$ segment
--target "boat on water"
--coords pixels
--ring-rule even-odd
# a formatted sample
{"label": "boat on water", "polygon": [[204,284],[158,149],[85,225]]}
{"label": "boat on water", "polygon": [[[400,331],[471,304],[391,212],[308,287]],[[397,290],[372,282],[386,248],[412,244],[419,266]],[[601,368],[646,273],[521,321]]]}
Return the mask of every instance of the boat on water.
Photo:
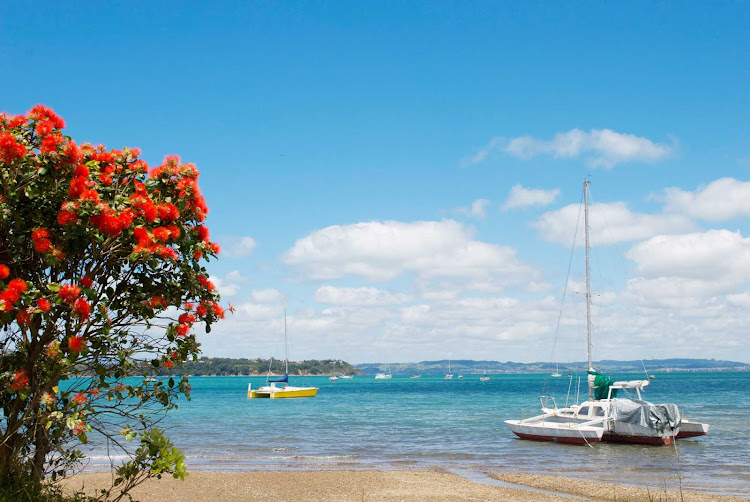
{"label": "boat on water", "polygon": [[338,376],[339,379],[353,379],[353,375],[343,375],[343,374]]}
{"label": "boat on water", "polygon": [[421,378],[421,374],[414,374],[409,377],[412,379],[417,379]]}
{"label": "boat on water", "polygon": [[388,364],[386,364],[386,368],[385,372],[379,372],[375,375],[375,379],[390,379],[392,378],[392,374],[390,368]]}
{"label": "boat on water", "polygon": [[284,329],[285,351],[285,370],[284,375],[278,378],[270,378],[270,363],[269,366],[269,374],[267,377],[266,385],[252,390],[252,383],[248,384],[247,398],[268,398],[272,399],[285,398],[294,398],[315,397],[318,391],[318,387],[297,387],[289,385],[288,376],[288,353],[287,330],[286,307],[286,302],[284,299]]}
{"label": "boat on water", "polygon": [[333,363],[333,374],[329,377],[329,381],[337,381],[339,378],[336,376],[335,371],[335,360]]}
{"label": "boat on water", "polygon": [[[641,393],[650,383],[651,379],[615,382],[593,370],[591,355],[591,303],[589,251],[588,198],[588,180],[584,180],[584,213],[586,268],[586,296],[588,371],[588,400],[580,404],[559,409],[553,397],[541,395],[540,400],[542,414],[526,419],[505,421],[512,432],[522,439],[577,444],[589,444],[601,441],[657,445],[671,445],[675,439],[706,435],[710,425],[683,419],[676,404],[654,404],[643,399]],[[618,393],[628,393],[630,397],[617,397]]]}
{"label": "boat on water", "polygon": [[452,374],[451,369],[451,362],[449,359],[448,364],[448,372],[445,374],[444,379],[445,380],[452,380],[454,375]]}
{"label": "boat on water", "polygon": [[550,375],[551,377],[556,378],[562,377],[562,374],[559,373],[559,366],[557,362],[556,364],[556,371]]}
{"label": "boat on water", "polygon": [[483,381],[488,381],[490,380],[490,376],[487,375],[485,370],[483,375],[481,376],[480,377],[480,381],[485,382]]}

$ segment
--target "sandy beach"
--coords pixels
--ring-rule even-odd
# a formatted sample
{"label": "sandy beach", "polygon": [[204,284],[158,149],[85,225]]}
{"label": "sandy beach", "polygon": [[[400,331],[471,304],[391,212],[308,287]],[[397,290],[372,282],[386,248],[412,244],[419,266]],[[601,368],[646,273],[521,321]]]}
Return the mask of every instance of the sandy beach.
{"label": "sandy beach", "polygon": [[[497,480],[555,493],[551,494],[520,488],[477,483],[455,474],[435,471],[298,471],[225,473],[202,471],[191,472],[185,481],[170,479],[151,480],[132,491],[133,499],[142,502],[159,502],[167,500],[171,502],[214,502],[319,501],[449,502],[472,501],[573,501],[577,500],[616,501],[645,501],[728,502],[748,499],[691,492],[667,492],[656,487],[636,488],[619,485],[582,481],[558,476],[526,474],[490,474]],[[107,486],[111,474],[104,473],[78,474],[64,482],[69,490],[82,489],[89,493],[99,487]]]}

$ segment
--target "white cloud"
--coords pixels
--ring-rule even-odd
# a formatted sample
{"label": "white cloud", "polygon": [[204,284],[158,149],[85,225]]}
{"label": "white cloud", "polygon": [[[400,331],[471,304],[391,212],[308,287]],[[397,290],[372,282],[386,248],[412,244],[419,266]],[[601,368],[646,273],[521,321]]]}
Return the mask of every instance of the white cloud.
{"label": "white cloud", "polygon": [[717,283],[726,281],[733,283],[750,280],[750,239],[743,238],[739,233],[722,230],[711,230],[706,232],[680,235],[660,235],[634,246],[627,254],[628,258],[636,262],[636,269],[639,274],[648,278],[669,277],[676,277],[698,279]]}
{"label": "white cloud", "polygon": [[665,206],[666,211],[687,214],[697,219],[716,222],[738,217],[746,217],[750,215],[750,182],[744,182],[731,178],[721,178],[705,186],[701,187],[694,192],[684,191],[678,188],[668,188],[664,190]]}
{"label": "white cloud", "polygon": [[277,290],[272,288],[260,290],[253,290],[251,293],[251,297],[254,302],[262,304],[272,304],[276,303],[281,304],[283,298],[283,294]]}
{"label": "white cloud", "polygon": [[480,242],[472,239],[471,229],[453,220],[405,223],[393,221],[360,223],[342,226],[332,226],[314,232],[296,241],[295,245],[282,256],[283,262],[296,268],[311,279],[334,279],[349,275],[361,277],[369,281],[387,281],[411,271],[422,277],[452,276],[457,277],[484,277],[490,274],[503,277],[508,284],[537,279],[538,271],[519,261],[513,248]]}
{"label": "white cloud", "polygon": [[315,293],[314,297],[317,302],[332,305],[355,306],[382,306],[407,303],[410,299],[408,295],[401,293],[393,293],[375,288],[370,287],[352,288],[339,288],[328,285],[323,285]]}
{"label": "white cloud", "polygon": [[[590,236],[592,246],[607,245],[644,239],[663,233],[676,233],[695,230],[695,225],[688,217],[678,214],[648,214],[631,212],[624,202],[592,204],[589,209],[589,225],[593,229]],[[583,235],[582,208],[578,203],[541,215],[532,225],[537,229],[544,240],[570,246],[577,226],[579,235]]]}
{"label": "white cloud", "polygon": [[455,209],[456,213],[465,215],[471,217],[482,219],[486,218],[486,208],[490,205],[490,201],[486,199],[478,199],[473,201],[470,207],[462,207]]}
{"label": "white cloud", "polygon": [[538,155],[551,155],[555,158],[570,158],[585,156],[592,167],[610,168],[620,163],[634,161],[654,162],[668,157],[674,151],[674,146],[661,143],[655,143],[648,139],[631,134],[621,133],[607,129],[592,129],[588,133],[577,128],[566,132],[558,133],[550,140],[544,140],[528,136],[515,137],[507,141],[497,136],[475,154],[463,162],[468,165],[484,162],[495,151],[501,151],[509,155],[523,159],[529,159]]}
{"label": "white cloud", "polygon": [[512,187],[511,191],[508,198],[503,205],[501,209],[505,210],[515,208],[524,208],[532,206],[545,206],[550,204],[555,201],[560,192],[559,189],[548,190],[536,189],[528,189],[519,184]]}
{"label": "white cloud", "polygon": [[241,288],[240,283],[246,280],[240,273],[240,272],[236,270],[228,273],[223,277],[211,276],[211,280],[214,284],[222,297],[232,297],[236,295]]}
{"label": "white cloud", "polygon": [[224,243],[223,248],[224,254],[231,257],[243,258],[251,256],[256,246],[256,241],[251,237],[246,236],[244,237],[239,237],[225,238],[221,241]]}

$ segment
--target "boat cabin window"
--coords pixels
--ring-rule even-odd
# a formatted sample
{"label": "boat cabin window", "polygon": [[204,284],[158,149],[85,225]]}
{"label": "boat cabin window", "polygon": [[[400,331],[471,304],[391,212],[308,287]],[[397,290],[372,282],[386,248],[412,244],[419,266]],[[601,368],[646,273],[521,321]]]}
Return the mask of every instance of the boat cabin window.
{"label": "boat cabin window", "polygon": [[588,415],[589,413],[589,407],[583,407],[578,410],[578,415]]}
{"label": "boat cabin window", "polygon": [[605,416],[605,412],[603,408],[599,407],[594,407],[594,412],[595,416]]}

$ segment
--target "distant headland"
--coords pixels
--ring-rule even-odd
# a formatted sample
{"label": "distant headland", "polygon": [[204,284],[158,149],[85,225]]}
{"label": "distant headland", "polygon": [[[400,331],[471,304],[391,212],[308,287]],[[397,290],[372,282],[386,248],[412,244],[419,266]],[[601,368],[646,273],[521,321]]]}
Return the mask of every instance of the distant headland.
{"label": "distant headland", "polygon": [[[646,373],[694,372],[721,372],[750,371],[750,364],[746,363],[711,359],[684,359],[675,358],[626,361],[608,360],[596,361],[595,367],[598,371],[612,373]],[[187,361],[180,367],[176,367],[169,371],[163,371],[163,374],[203,376],[264,376],[270,373],[277,375],[284,373],[284,362],[259,358],[220,358],[202,357],[196,361]],[[540,374],[558,372],[563,374],[584,372],[586,368],[586,362],[557,363],[545,362],[522,363],[514,362],[463,360],[450,360],[451,368],[454,373],[477,374]],[[289,361],[289,375],[372,375],[386,369],[386,363],[366,363],[354,365],[338,359]],[[400,375],[420,374],[425,375],[446,373],[448,360],[441,360],[410,363],[387,363],[393,374]]]}

